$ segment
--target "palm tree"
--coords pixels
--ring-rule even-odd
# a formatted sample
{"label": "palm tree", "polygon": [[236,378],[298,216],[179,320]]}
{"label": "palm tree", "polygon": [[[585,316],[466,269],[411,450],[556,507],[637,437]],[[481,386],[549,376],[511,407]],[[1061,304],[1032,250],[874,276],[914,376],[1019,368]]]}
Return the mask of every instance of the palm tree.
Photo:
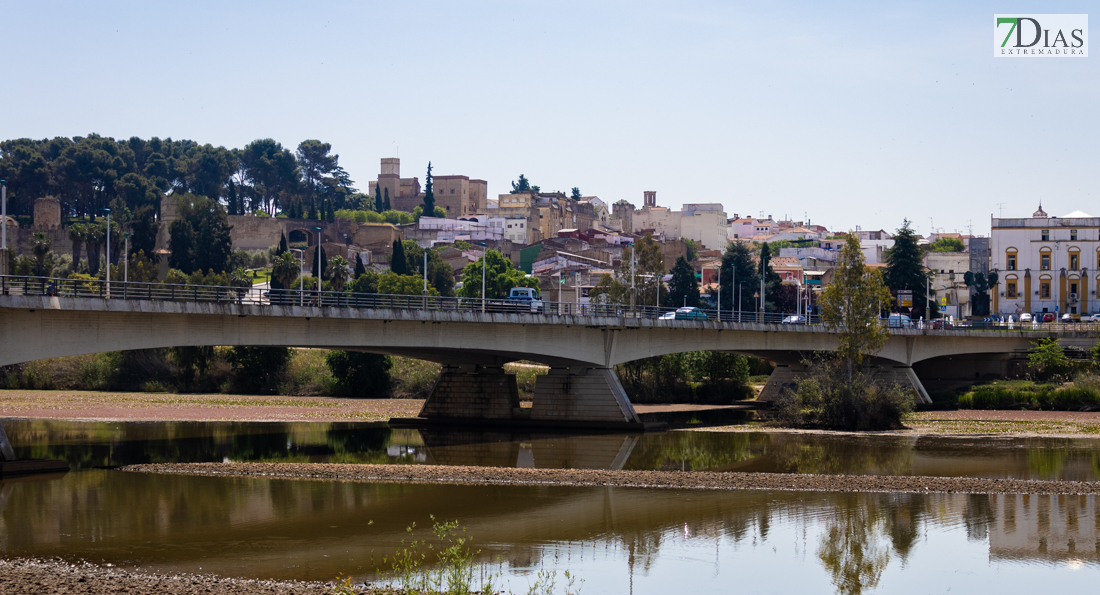
{"label": "palm tree", "polygon": [[86,235],[85,239],[88,251],[88,273],[94,277],[98,275],[100,263],[99,257],[100,251],[100,247],[105,240],[106,230],[103,225],[89,224],[86,229]]}
{"label": "palm tree", "polygon": [[85,224],[75,223],[68,228],[68,238],[72,241],[73,261],[73,270],[76,271],[80,260],[80,255],[82,248],[83,242],[87,240],[87,227]]}
{"label": "palm tree", "polygon": [[36,258],[36,276],[44,276],[45,272],[45,259],[50,250],[52,244],[52,240],[48,239],[44,232],[34,232],[31,237],[30,244],[33,252]]}
{"label": "palm tree", "polygon": [[349,277],[348,261],[341,256],[337,255],[330,259],[326,273],[332,285],[334,291],[341,292],[343,289]]}
{"label": "palm tree", "polygon": [[292,252],[288,251],[275,257],[272,262],[272,278],[279,282],[283,290],[272,290],[271,296],[275,298],[276,292],[284,295],[300,272],[300,265],[299,261]]}

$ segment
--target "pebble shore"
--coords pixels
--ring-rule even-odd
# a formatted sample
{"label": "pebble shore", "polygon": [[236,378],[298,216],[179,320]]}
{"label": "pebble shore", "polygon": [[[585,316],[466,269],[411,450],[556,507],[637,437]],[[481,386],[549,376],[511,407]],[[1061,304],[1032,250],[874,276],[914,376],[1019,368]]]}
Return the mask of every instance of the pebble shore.
{"label": "pebble shore", "polygon": [[14,558],[0,560],[0,595],[39,595],[59,593],[78,595],[97,595],[111,593],[125,593],[135,595],[182,595],[186,594],[221,595],[239,594],[258,595],[320,595],[330,589],[326,583],[312,582],[232,579],[206,575],[181,574],[161,575],[127,571],[113,567],[96,565],[84,562],[70,563],[57,559]]}
{"label": "pebble shore", "polygon": [[658,471],[626,471],[413,465],[380,465],[299,463],[185,463],[181,464],[146,464],[123,467],[123,471],[235,477],[248,477],[311,480],[329,480],[386,483],[440,483],[474,485],[527,485],[636,487],[654,489],[811,491],[815,492],[944,493],[992,494],[1005,493],[1085,495],[1100,493],[1100,482],[1051,481],[954,477],[843,475]]}

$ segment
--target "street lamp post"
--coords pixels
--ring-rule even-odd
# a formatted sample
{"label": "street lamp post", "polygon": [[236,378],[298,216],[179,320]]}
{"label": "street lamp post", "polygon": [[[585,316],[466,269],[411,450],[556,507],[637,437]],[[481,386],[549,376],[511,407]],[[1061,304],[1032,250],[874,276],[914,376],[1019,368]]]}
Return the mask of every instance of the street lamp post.
{"label": "street lamp post", "polygon": [[124,251],[123,255],[124,259],[124,294],[125,296],[126,286],[128,283],[128,241],[131,234],[129,231],[124,234]]}
{"label": "street lamp post", "polygon": [[[4,250],[4,254],[6,257],[6,230],[7,226],[6,209],[6,180],[0,180],[0,250]],[[4,271],[6,272],[6,263]]]}
{"label": "street lamp post", "polygon": [[321,306],[322,297],[321,293],[322,289],[322,281],[324,273],[321,262],[322,237],[322,233],[321,227],[313,227],[313,229],[317,231],[317,244],[316,248],[317,258],[317,265],[318,275],[317,280],[318,302],[318,306]]}
{"label": "street lamp post", "polygon": [[[304,253],[305,252],[304,248],[299,250],[291,250],[299,252],[300,270],[300,306],[304,306]],[[269,288],[270,286],[270,280],[269,282]]]}
{"label": "street lamp post", "polygon": [[8,261],[6,241],[7,218],[6,215],[6,180],[0,180],[0,259],[3,259],[0,263],[0,273],[4,274],[8,274]]}
{"label": "street lamp post", "polygon": [[99,210],[107,212],[106,239],[106,263],[105,261],[106,268],[105,272],[106,284],[106,296],[109,300],[111,291],[110,280],[110,230],[110,208],[102,208]]}

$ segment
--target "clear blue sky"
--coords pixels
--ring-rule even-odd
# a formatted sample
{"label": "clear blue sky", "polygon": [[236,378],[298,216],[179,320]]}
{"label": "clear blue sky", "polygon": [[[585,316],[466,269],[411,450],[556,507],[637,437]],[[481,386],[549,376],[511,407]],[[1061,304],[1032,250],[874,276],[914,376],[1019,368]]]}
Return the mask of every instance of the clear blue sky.
{"label": "clear blue sky", "polygon": [[1100,56],[1083,59],[994,59],[991,50],[992,14],[1020,12],[1085,13],[1096,3],[946,2],[586,2],[0,2],[5,67],[0,98],[0,138],[98,134],[119,138],[161,136],[239,148],[256,138],[271,137],[291,148],[309,137],[329,142],[361,189],[378,173],[379,158],[401,154],[403,176],[422,176],[430,159],[437,174],[463,174],[488,180],[490,196],[505,192],[520,172],[547,190],[579,188],[609,201],[625,198],[640,206],[643,190],[657,190],[659,205],[721,201],[729,213],[804,216],[833,229],[898,227],[905,216],[927,235],[931,217],[936,228],[988,234],[990,215],[1028,216],[1041,197],[1046,211],[1058,215],[1077,209],[1099,216]]}

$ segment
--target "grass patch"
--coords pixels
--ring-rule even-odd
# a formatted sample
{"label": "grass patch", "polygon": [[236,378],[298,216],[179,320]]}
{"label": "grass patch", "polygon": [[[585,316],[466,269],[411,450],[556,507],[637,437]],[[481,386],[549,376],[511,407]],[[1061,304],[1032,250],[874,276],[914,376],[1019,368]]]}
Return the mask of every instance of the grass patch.
{"label": "grass patch", "polygon": [[1086,411],[1100,409],[1100,376],[1093,374],[1083,374],[1074,381],[1060,384],[1036,382],[1028,379],[1000,380],[973,386],[958,396],[958,407],[962,409],[991,410],[1002,409],[1018,409],[1064,411]]}
{"label": "grass patch", "polygon": [[439,377],[443,366],[437,363],[422,360],[393,356],[393,367],[390,372],[391,378],[392,393],[394,398],[421,399],[427,398]]}

